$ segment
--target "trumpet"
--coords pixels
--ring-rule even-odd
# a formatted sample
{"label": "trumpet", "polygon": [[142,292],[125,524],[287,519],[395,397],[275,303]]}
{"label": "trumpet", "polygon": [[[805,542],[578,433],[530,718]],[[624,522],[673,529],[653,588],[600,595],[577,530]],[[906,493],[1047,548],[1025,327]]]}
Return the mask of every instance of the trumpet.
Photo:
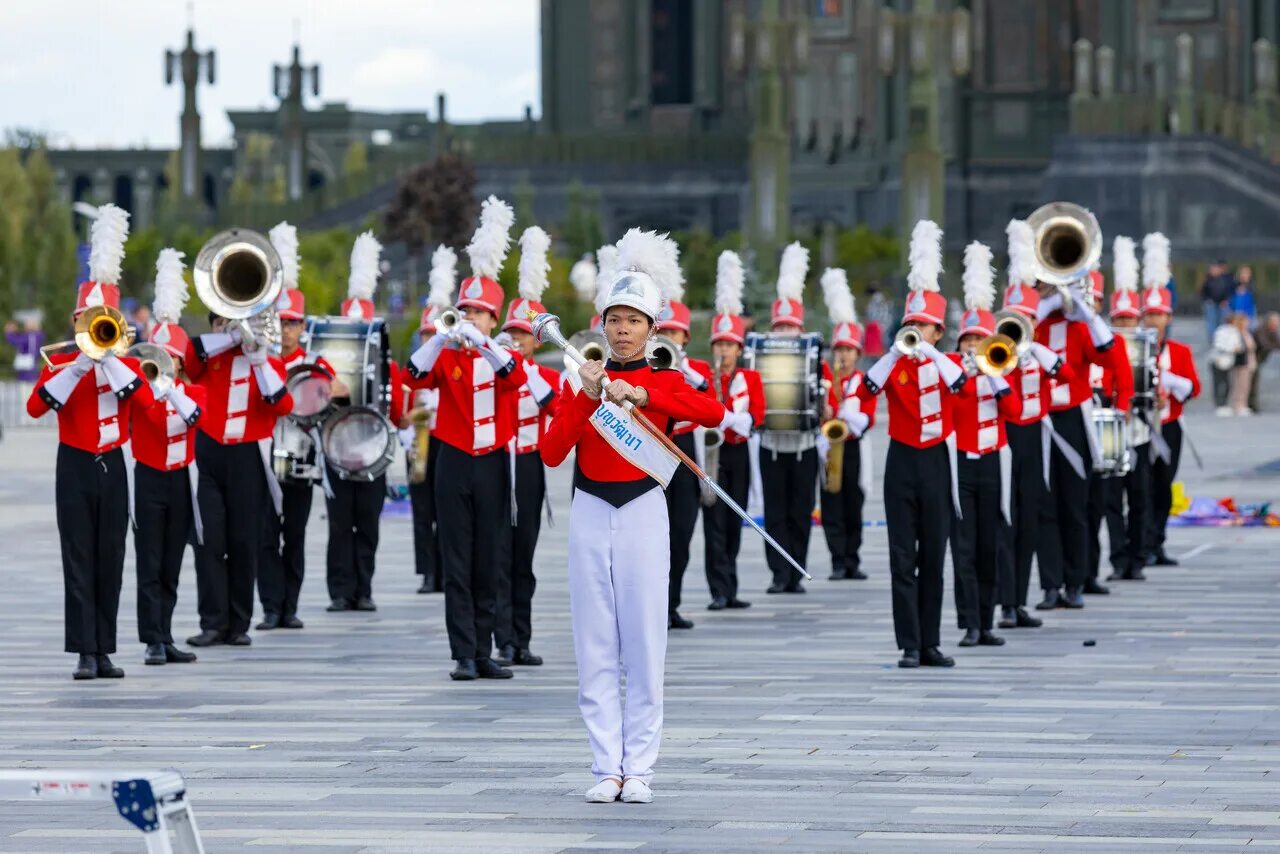
{"label": "trumpet", "polygon": [[[718,428],[706,428],[702,433],[702,437],[704,456],[704,470],[710,478],[714,479],[718,477],[718,461],[720,449],[724,441],[724,432]],[[717,494],[706,481],[700,481],[700,501],[703,507],[713,507],[717,500]]]}
{"label": "trumpet", "polygon": [[48,354],[57,351],[66,351],[74,346],[95,361],[101,361],[110,351],[118,356],[125,355],[133,339],[134,331],[119,310],[109,306],[102,305],[88,308],[75,319],[74,340],[45,345],[40,348],[41,355],[47,366],[54,371],[66,366],[69,362],[54,364]]}
{"label": "trumpet", "polygon": [[908,357],[916,357],[923,339],[918,328],[909,325],[901,327],[895,337],[895,346]]}
{"label": "trumpet", "polygon": [[849,434],[849,428],[842,418],[834,418],[825,422],[821,427],[822,434],[830,443],[826,458],[823,490],[829,493],[841,493],[842,485],[844,446]]}
{"label": "trumpet", "polygon": [[280,324],[275,305],[283,286],[284,278],[282,261],[268,238],[249,230],[233,228],[217,234],[203,245],[193,265],[193,278],[197,294],[211,312],[232,322],[240,328],[242,335],[242,347],[248,351],[262,345],[278,349],[280,342]]}
{"label": "trumpet", "polygon": [[1085,276],[1097,265],[1102,253],[1102,233],[1096,217],[1087,209],[1069,202],[1052,202],[1038,208],[1026,220],[1034,234],[1034,248],[1038,272],[1037,279],[1061,294],[1064,310],[1070,310],[1073,302],[1068,287]]}
{"label": "trumpet", "polygon": [[434,325],[437,333],[452,337],[456,336],[463,319],[461,314],[456,308],[450,307],[446,307],[441,309],[438,315],[434,321]]}
{"label": "trumpet", "polygon": [[176,364],[172,356],[161,346],[147,342],[138,342],[128,349],[127,355],[138,359],[143,376],[154,390],[173,387],[176,376]]}
{"label": "trumpet", "polygon": [[1010,373],[1017,367],[1018,361],[1017,346],[1012,338],[1003,334],[998,333],[982,338],[973,354],[974,363],[978,370],[991,377],[1003,377]]}
{"label": "trumpet", "polygon": [[415,484],[423,483],[426,478],[430,437],[430,423],[432,411],[425,407],[417,407],[407,412],[407,417],[413,430],[413,439],[408,451],[410,462],[409,482]]}
{"label": "trumpet", "polygon": [[1011,339],[1015,347],[1016,355],[1020,357],[1026,354],[1034,342],[1034,327],[1030,319],[1025,315],[1019,312],[1005,309],[995,313],[995,332]]}
{"label": "trumpet", "polygon": [[664,370],[678,367],[685,357],[681,348],[671,338],[657,334],[649,345],[647,356],[648,363],[654,370]]}

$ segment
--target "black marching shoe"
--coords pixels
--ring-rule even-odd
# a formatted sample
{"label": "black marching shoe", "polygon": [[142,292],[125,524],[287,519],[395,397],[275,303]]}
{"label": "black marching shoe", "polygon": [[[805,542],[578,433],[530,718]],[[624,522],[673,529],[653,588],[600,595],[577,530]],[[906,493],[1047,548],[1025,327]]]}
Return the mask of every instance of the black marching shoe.
{"label": "black marching shoe", "polygon": [[172,643],[166,643],[164,646],[165,655],[167,663],[191,663],[197,661],[197,656],[193,653],[179,649]]}
{"label": "black marching shoe", "polygon": [[848,573],[843,569],[833,568],[828,580],[835,581],[848,579],[849,577]]}
{"label": "black marching shoe", "polygon": [[235,633],[229,635],[226,641],[227,645],[238,646],[249,646],[252,644],[252,640],[248,634],[244,633]]}
{"label": "black marching shoe", "polygon": [[1124,574],[1123,579],[1131,581],[1145,581],[1146,577],[1141,566],[1134,566]]}
{"label": "black marching shoe", "polygon": [[774,583],[768,587],[766,592],[769,594],[779,594],[787,592],[787,588],[785,584]]}
{"label": "black marching shoe", "polygon": [[416,592],[419,594],[429,594],[435,592],[434,583],[433,579],[427,576],[423,576],[421,584]]}
{"label": "black marching shoe", "polygon": [[1017,609],[1010,607],[1003,607],[1001,617],[998,623],[998,627],[1004,629],[1010,629],[1018,627],[1017,616]]}
{"label": "black marching shoe", "polygon": [[970,628],[966,630],[965,634],[958,644],[958,646],[963,648],[974,647],[979,644],[979,629]]}
{"label": "black marching shoe", "polygon": [[854,569],[846,572],[846,578],[852,580],[867,580],[868,576],[864,572],[859,569]]}
{"label": "black marching shoe", "polygon": [[97,678],[97,663],[95,655],[81,654],[78,659],[77,667],[73,672],[73,680],[91,680]]}
{"label": "black marching shoe", "polygon": [[668,624],[668,629],[679,629],[683,630],[692,629],[694,625],[693,621],[687,619],[681,616],[678,612],[673,611],[669,613]]}
{"label": "black marching shoe", "polygon": [[716,596],[707,607],[707,610],[712,611],[718,611],[725,610],[728,606],[728,600],[724,597]]}
{"label": "black marching shoe", "polygon": [[187,643],[191,646],[198,647],[209,647],[225,643],[222,633],[211,630],[205,630],[198,634],[187,639]]}
{"label": "black marching shoe", "polygon": [[98,678],[123,678],[125,675],[125,671],[112,663],[108,655],[100,654],[96,656]]}
{"label": "black marching shoe", "polygon": [[304,623],[294,614],[290,614],[282,618],[280,622],[280,627],[287,629],[300,629],[304,628]]}
{"label": "black marching shoe", "polygon": [[1045,590],[1043,600],[1035,606],[1035,610],[1053,610],[1059,607],[1062,607],[1061,603],[1062,599],[1061,594],[1056,590]]}
{"label": "black marching shoe", "polygon": [[366,612],[375,612],[377,609],[376,605],[370,597],[360,597],[355,601],[354,610]]}
{"label": "black marching shoe", "polygon": [[1125,579],[1125,574],[1119,570],[1113,570],[1108,576],[1106,580],[1109,582],[1117,582]]}
{"label": "black marching shoe", "polygon": [[494,660],[500,666],[507,667],[513,664],[516,653],[516,647],[510,643],[502,646]]}
{"label": "black marching shoe", "polygon": [[1062,606],[1068,609],[1081,609],[1085,607],[1085,602],[1082,590],[1079,588],[1070,588],[1066,588]]}
{"label": "black marching shoe", "polygon": [[1178,566],[1179,562],[1175,559],[1168,556],[1162,548],[1153,554],[1148,562],[1148,565],[1163,566]]}
{"label": "black marching shoe", "polygon": [[353,604],[351,600],[340,598],[331,599],[330,605],[325,610],[329,612],[341,612],[353,610]]}
{"label": "black marching shoe", "polygon": [[737,598],[738,597],[729,597],[727,604],[728,609],[745,609],[751,607],[751,603]]}
{"label": "black marching shoe", "polygon": [[450,674],[450,678],[455,681],[467,681],[476,680],[478,676],[475,659],[457,659],[455,668]]}
{"label": "black marching shoe", "polygon": [[272,630],[279,628],[281,621],[280,614],[273,612],[265,612],[262,621],[254,629],[263,631]]}
{"label": "black marching shoe", "polygon": [[902,656],[898,663],[898,668],[908,668],[912,669],[920,667],[920,655],[918,650],[909,649],[902,651]]}
{"label": "black marching shoe", "polygon": [[798,594],[802,594],[806,593],[806,590],[800,582],[796,581],[785,588],[785,593]]}
{"label": "black marching shoe", "polygon": [[954,659],[943,654],[938,647],[924,649],[921,655],[920,660],[922,666],[931,667],[942,667],[946,668],[953,667],[955,663]]}
{"label": "black marching shoe", "polygon": [[1091,595],[1108,595],[1110,592],[1108,588],[1101,584],[1095,578],[1091,578],[1086,580],[1085,584],[1083,588],[1083,593]]}
{"label": "black marching shoe", "polygon": [[540,666],[544,663],[542,657],[532,653],[528,648],[517,648],[515,654],[513,661],[514,665],[527,666]]}
{"label": "black marching shoe", "polygon": [[989,630],[984,630],[979,634],[978,643],[981,646],[1003,646],[1006,642],[1004,638],[995,634]]}
{"label": "black marching shoe", "polygon": [[498,665],[492,658],[483,658],[475,660],[475,669],[481,679],[513,679],[514,673],[510,670]]}
{"label": "black marching shoe", "polygon": [[1040,628],[1043,624],[1041,619],[1031,616],[1022,606],[1016,609],[1017,628]]}
{"label": "black marching shoe", "polygon": [[167,658],[164,645],[161,643],[153,643],[146,646],[144,665],[163,665],[167,663]]}

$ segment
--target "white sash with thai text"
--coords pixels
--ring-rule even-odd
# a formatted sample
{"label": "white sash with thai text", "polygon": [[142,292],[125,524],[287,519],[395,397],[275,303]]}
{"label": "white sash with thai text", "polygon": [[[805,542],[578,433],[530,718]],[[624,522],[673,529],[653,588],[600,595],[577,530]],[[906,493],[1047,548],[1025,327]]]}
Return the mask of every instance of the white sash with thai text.
{"label": "white sash with thai text", "polygon": [[[649,475],[666,489],[681,462],[668,449],[637,424],[625,409],[602,399],[589,419],[591,425],[601,436],[624,460]],[[581,381],[576,371],[569,370],[568,378],[576,393],[581,393]]]}

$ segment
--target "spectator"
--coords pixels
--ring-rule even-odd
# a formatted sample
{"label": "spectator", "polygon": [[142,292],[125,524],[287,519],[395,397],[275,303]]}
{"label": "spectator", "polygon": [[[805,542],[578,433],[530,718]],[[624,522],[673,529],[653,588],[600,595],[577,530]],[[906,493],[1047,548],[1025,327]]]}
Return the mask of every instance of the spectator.
{"label": "spectator", "polygon": [[886,336],[889,326],[892,322],[892,305],[882,294],[878,283],[872,282],[867,289],[867,300],[864,312],[866,319],[864,334],[865,355],[870,358],[878,358],[886,352]]}
{"label": "spectator", "polygon": [[1238,336],[1233,326],[1223,321],[1214,331],[1211,337],[1210,365],[1213,379],[1213,393],[1215,412],[1218,416],[1227,416],[1232,413],[1228,405],[1230,386],[1230,372],[1234,365],[1237,347],[1239,346]]}
{"label": "spectator", "polygon": [[1250,387],[1248,407],[1255,412],[1260,411],[1259,390],[1259,378],[1262,373],[1263,365],[1272,351],[1280,350],[1280,313],[1272,311],[1266,314],[1258,325],[1254,334],[1256,345],[1256,366]]}
{"label": "spectator", "polygon": [[1249,319],[1249,327],[1252,331],[1256,326],[1256,306],[1253,288],[1252,273],[1251,267],[1246,265],[1238,268],[1235,277],[1235,286],[1229,301],[1229,310],[1234,313],[1245,313]]}
{"label": "spectator", "polygon": [[44,342],[44,335],[40,327],[39,312],[27,312],[22,318],[21,330],[16,322],[10,321],[5,324],[5,336],[7,341],[16,351],[13,363],[14,375],[25,395],[30,395],[30,390],[40,374],[41,368],[39,356],[40,349]]}
{"label": "spectator", "polygon": [[[1256,345],[1248,327],[1248,316],[1243,313],[1229,313],[1226,321],[1215,330],[1213,341],[1213,359],[1216,414],[1220,416],[1248,416],[1254,414],[1247,405],[1250,385],[1256,366]],[[1229,375],[1229,401],[1224,401],[1220,391],[1220,373]],[[1228,382],[1222,382],[1221,387],[1225,389]]]}
{"label": "spectator", "polygon": [[1225,261],[1219,260],[1209,267],[1208,274],[1200,290],[1207,336],[1211,341],[1223,321],[1228,302],[1234,290],[1234,284],[1227,270]]}

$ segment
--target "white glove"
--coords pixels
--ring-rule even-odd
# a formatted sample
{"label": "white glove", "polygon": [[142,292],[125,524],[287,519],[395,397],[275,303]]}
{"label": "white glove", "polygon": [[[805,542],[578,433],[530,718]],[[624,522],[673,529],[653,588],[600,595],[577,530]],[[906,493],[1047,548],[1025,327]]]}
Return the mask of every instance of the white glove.
{"label": "white glove", "polygon": [[252,350],[246,350],[245,354],[250,364],[256,367],[267,364],[268,354],[265,347],[259,346]]}
{"label": "white glove", "polygon": [[470,321],[463,321],[458,327],[458,335],[468,343],[477,348],[482,346],[491,340],[482,333]]}
{"label": "white glove", "polygon": [[70,366],[61,370],[79,378],[85,376],[97,363],[84,352],[80,352]]}
{"label": "white glove", "polygon": [[199,336],[200,348],[206,359],[214,357],[232,349],[240,343],[239,327],[233,327],[234,333],[223,332],[217,333],[209,333]]}
{"label": "white glove", "polygon": [[1048,316],[1062,307],[1062,298],[1060,293],[1055,292],[1046,297],[1042,297],[1038,305],[1036,316],[1037,322],[1041,321]]}
{"label": "white glove", "polygon": [[59,370],[48,379],[43,386],[44,392],[60,406],[64,405],[83,377],[89,373],[96,363],[82,352],[70,366]]}
{"label": "white glove", "polygon": [[830,447],[830,441],[825,435],[820,432],[817,436],[816,441],[816,446],[820,463],[819,468],[824,468],[825,466]]}
{"label": "white glove", "polygon": [[1006,380],[1002,377],[992,377],[984,374],[978,378],[978,381],[988,395],[995,397],[1006,391],[1010,388]]}
{"label": "white glove", "polygon": [[860,409],[858,400],[851,398],[841,404],[838,415],[847,425],[855,438],[861,438],[870,424],[870,417]]}
{"label": "white glove", "polygon": [[108,351],[104,356],[100,364],[107,379],[109,387],[113,393],[120,393],[134,383],[139,381],[139,376],[128,366],[123,363],[112,351]]}
{"label": "white glove", "polygon": [[977,376],[980,372],[977,365],[976,360],[973,354],[969,352],[962,353],[962,366],[967,377],[972,377]]}
{"label": "white glove", "polygon": [[164,401],[169,399],[177,391],[177,387],[168,382],[161,383],[153,382],[149,384],[151,388],[153,396],[157,401]]}
{"label": "white glove", "polygon": [[165,387],[165,394],[177,413],[189,425],[194,423],[198,410],[197,404],[181,389],[173,385]]}
{"label": "white glove", "polygon": [[696,390],[701,391],[707,388],[709,382],[706,377],[690,366],[687,357],[681,364],[681,370],[688,384]]}
{"label": "white glove", "polygon": [[527,370],[527,384],[534,399],[540,406],[545,405],[553,395],[553,390],[549,383],[542,377],[541,372],[536,369]]}
{"label": "white glove", "polygon": [[1180,402],[1184,402],[1191,396],[1193,389],[1193,384],[1190,379],[1173,374],[1167,373],[1160,376],[1160,381],[1169,392],[1172,397]]}
{"label": "white glove", "polygon": [[440,333],[431,336],[427,342],[413,353],[410,358],[410,372],[416,379],[430,373],[440,353],[448,342],[448,337]]}
{"label": "white glove", "polygon": [[956,388],[965,373],[960,366],[940,352],[932,345],[922,340],[918,348],[919,352],[934,362],[937,367],[945,385],[951,388]]}
{"label": "white glove", "polygon": [[[264,350],[262,363],[254,363],[253,371],[257,379],[259,390],[265,400],[275,400],[285,388],[284,378],[274,366],[267,364]],[[251,356],[250,361],[254,361]]]}
{"label": "white glove", "polygon": [[1056,352],[1044,345],[1034,341],[1029,348],[1028,355],[1038,362],[1042,369],[1051,374],[1055,373],[1060,366],[1061,358]]}
{"label": "white glove", "polygon": [[878,389],[884,387],[888,380],[890,372],[902,354],[894,347],[877,361],[865,375],[867,380]]}
{"label": "white glove", "polygon": [[415,428],[411,426],[400,429],[397,432],[400,443],[406,451],[411,449],[414,441]]}
{"label": "white glove", "polygon": [[227,335],[233,345],[241,344],[243,339],[243,326],[239,323],[231,323],[225,333],[220,333]]}
{"label": "white glove", "polygon": [[1071,307],[1064,309],[1064,315],[1070,320],[1085,322],[1095,314],[1090,305],[1082,287],[1073,285],[1068,288],[1071,298]]}
{"label": "white glove", "polygon": [[472,327],[473,332],[480,337],[482,343],[477,345],[481,354],[499,374],[505,373],[515,361],[515,356],[511,351],[503,349],[492,340],[485,337]]}
{"label": "white glove", "polygon": [[750,436],[754,421],[749,412],[727,411],[719,426],[722,431],[731,430],[741,436],[746,437]]}

